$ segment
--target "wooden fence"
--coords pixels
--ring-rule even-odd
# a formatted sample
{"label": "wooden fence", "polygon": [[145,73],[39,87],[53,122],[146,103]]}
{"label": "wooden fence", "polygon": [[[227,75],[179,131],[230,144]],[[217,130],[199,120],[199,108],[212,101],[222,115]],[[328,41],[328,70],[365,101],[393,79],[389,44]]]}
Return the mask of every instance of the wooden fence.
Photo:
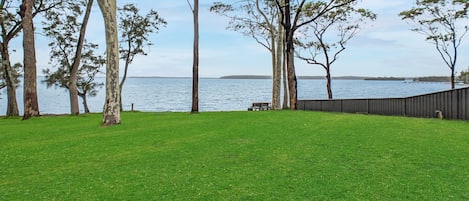
{"label": "wooden fence", "polygon": [[326,100],[298,100],[298,109],[303,110],[323,111],[334,112],[358,113],[384,115],[401,116],[432,118],[437,118],[439,111],[445,119],[452,119],[469,120],[469,88],[463,88],[446,91],[422,95],[404,98],[374,99],[348,99]]}

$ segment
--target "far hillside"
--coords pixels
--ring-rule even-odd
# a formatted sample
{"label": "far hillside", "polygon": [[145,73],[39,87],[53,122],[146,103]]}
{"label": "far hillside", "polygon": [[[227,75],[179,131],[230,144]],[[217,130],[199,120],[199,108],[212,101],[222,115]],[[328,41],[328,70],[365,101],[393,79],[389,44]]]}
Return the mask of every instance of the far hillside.
{"label": "far hillside", "polygon": [[450,77],[444,76],[430,76],[428,77],[422,77],[414,78],[414,81],[417,82],[449,82],[451,81]]}
{"label": "far hillside", "polygon": [[[450,77],[446,76],[439,76],[417,77],[412,78],[398,77],[378,77],[356,76],[337,76],[332,78],[334,80],[356,80],[379,81],[404,81],[410,79],[411,79],[416,82],[450,82]],[[219,78],[221,79],[272,79],[272,76],[266,75],[230,75],[228,76],[223,76]],[[326,78],[323,76],[297,76],[298,79],[307,80],[322,80]]]}

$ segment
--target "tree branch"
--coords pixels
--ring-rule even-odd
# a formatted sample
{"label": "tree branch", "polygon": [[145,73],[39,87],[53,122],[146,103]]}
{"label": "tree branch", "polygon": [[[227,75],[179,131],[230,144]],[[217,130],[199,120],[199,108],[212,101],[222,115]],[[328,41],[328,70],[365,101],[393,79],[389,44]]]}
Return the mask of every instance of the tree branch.
{"label": "tree branch", "polygon": [[192,12],[195,12],[193,7],[191,3],[190,4],[189,0],[186,0]]}
{"label": "tree branch", "polygon": [[309,20],[306,21],[298,25],[295,24],[294,29],[297,29],[301,27],[314,21],[326,13],[336,8],[338,8],[347,5],[356,1],[357,0],[350,0],[343,3],[332,6],[331,5],[333,4],[334,0],[330,0],[330,1],[324,9],[320,11],[317,15]]}

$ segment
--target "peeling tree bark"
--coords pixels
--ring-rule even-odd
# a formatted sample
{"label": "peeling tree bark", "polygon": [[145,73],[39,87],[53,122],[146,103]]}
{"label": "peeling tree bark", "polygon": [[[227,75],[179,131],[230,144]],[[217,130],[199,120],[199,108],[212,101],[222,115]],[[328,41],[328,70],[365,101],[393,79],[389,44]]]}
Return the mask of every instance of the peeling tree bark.
{"label": "peeling tree bark", "polygon": [[116,9],[116,0],[98,0],[98,4],[101,10],[104,20],[105,24],[106,36],[107,56],[106,71],[106,98],[104,107],[103,112],[103,124],[107,126],[121,124],[120,109],[120,99],[119,76],[119,60],[118,37],[117,26]]}
{"label": "peeling tree bark", "polygon": [[[277,40],[276,59],[275,67],[273,79],[274,79],[273,92],[274,99],[277,99],[274,107],[274,100],[272,104],[274,108],[275,109],[279,109],[284,108],[286,107],[281,107],[281,100],[282,76],[282,70],[284,62],[284,58],[283,54],[284,50],[284,33],[282,27],[282,22],[283,16],[281,12],[279,12],[279,15],[277,21],[277,34],[276,38]],[[284,95],[288,92],[285,88]],[[285,99],[289,96],[287,95],[286,95]]]}
{"label": "peeling tree bark", "polygon": [[39,116],[39,110],[37,94],[37,81],[36,62],[35,47],[34,30],[32,18],[32,7],[35,0],[23,0],[22,12],[24,8],[23,27],[23,37],[24,59],[24,112],[23,119],[25,120],[35,116]]}

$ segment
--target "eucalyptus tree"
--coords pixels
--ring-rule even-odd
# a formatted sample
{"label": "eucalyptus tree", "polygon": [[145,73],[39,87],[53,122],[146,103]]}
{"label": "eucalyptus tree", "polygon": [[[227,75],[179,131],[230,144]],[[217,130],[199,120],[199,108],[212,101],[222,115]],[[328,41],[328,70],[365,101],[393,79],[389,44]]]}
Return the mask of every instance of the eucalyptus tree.
{"label": "eucalyptus tree", "polygon": [[[43,70],[45,77],[44,81],[48,87],[54,86],[68,89],[70,97],[71,113],[75,115],[79,114],[78,97],[81,97],[83,101],[83,106],[85,113],[89,112],[87,101],[87,96],[95,96],[97,92],[97,88],[100,88],[103,84],[95,81],[95,77],[99,72],[105,61],[102,56],[94,54],[98,47],[97,44],[90,43],[85,40],[86,29],[94,0],[83,0],[79,1],[71,1],[66,3],[60,10],[48,12],[43,23],[45,34],[53,40],[49,45],[51,48],[50,64],[54,67],[55,71],[48,69]],[[78,21],[81,16],[83,18],[81,23]]]}
{"label": "eucalyptus tree", "polygon": [[[97,44],[87,43],[85,40],[86,31],[93,3],[93,0],[81,0],[77,1],[71,1],[66,3],[59,9],[47,12],[43,21],[45,34],[53,40],[49,45],[52,48],[50,62],[57,69],[54,73],[49,69],[45,70],[46,79],[45,81],[49,86],[54,85],[68,89],[69,93],[70,101],[71,114],[75,115],[79,115],[78,92],[77,84],[79,77],[84,75],[78,73],[85,70],[96,71],[96,66],[100,66],[102,62],[99,57],[93,55],[97,47]],[[81,23],[77,20],[82,17]],[[64,75],[62,76],[55,76],[57,75]]]}
{"label": "eucalyptus tree", "polygon": [[[18,86],[19,80],[17,79],[20,72],[18,68],[14,68],[11,64],[10,55],[10,43],[23,29],[23,24],[22,24],[24,13],[18,10],[19,6],[25,8],[26,5],[22,4],[27,2],[24,1],[16,0],[2,0],[0,3],[0,42],[0,52],[3,62],[0,66],[0,71],[2,71],[2,79],[6,86],[8,99],[7,104],[7,109],[6,116],[19,116],[19,112],[16,97],[16,89]],[[33,18],[40,14],[58,7],[63,3],[63,0],[35,0],[32,11],[32,16]]]}
{"label": "eucalyptus tree", "polygon": [[199,2],[198,0],[194,0],[192,5],[188,0],[187,1],[193,14],[194,34],[193,55],[193,74],[192,95],[192,104],[191,113],[198,113],[199,111]]}
{"label": "eucalyptus tree", "polygon": [[32,10],[33,8],[34,0],[23,0],[21,7],[20,14],[23,19],[22,21],[23,31],[23,54],[24,56],[23,60],[24,66],[24,93],[23,97],[24,105],[24,111],[23,120],[40,115],[39,108],[37,92],[37,73],[36,64],[35,41],[34,31],[33,14]]}
{"label": "eucalyptus tree", "polygon": [[119,82],[119,57],[118,38],[117,13],[116,0],[98,0],[98,4],[102,13],[104,21],[105,27],[107,57],[106,62],[106,96],[105,103],[103,111],[103,124],[106,126],[116,125],[121,123],[120,107],[120,103],[119,99],[120,97]]}
{"label": "eucalyptus tree", "polygon": [[137,55],[147,55],[144,48],[154,44],[149,41],[149,37],[151,33],[157,33],[159,30],[159,26],[163,25],[164,26],[167,22],[159,16],[158,12],[152,9],[148,13],[143,16],[139,14],[139,9],[133,4],[125,4],[122,8],[118,8],[119,14],[119,29],[121,38],[120,39],[120,58],[125,61],[124,66],[125,64],[123,77],[120,83],[120,101],[121,111],[123,110],[122,97],[122,92],[124,84],[126,80],[129,66],[133,61]]}
{"label": "eucalyptus tree", "polygon": [[232,4],[228,4],[220,2],[216,2],[211,6],[210,10],[218,14],[226,17],[230,19],[227,29],[239,32],[254,39],[259,44],[267,49],[271,53],[272,71],[272,109],[280,109],[281,78],[283,59],[283,37],[280,31],[279,26],[280,13],[277,8],[273,0],[242,0]]}
{"label": "eucalyptus tree", "polygon": [[[283,17],[282,25],[285,35],[285,50],[288,79],[288,84],[290,104],[290,109],[295,110],[297,109],[297,81],[294,58],[295,60],[295,33],[302,27],[315,21],[319,18],[327,13],[341,8],[359,0],[339,0],[317,1],[306,2],[306,0],[294,1],[298,3],[293,3],[289,0],[275,0],[277,6]],[[306,17],[305,13],[309,14]]]}
{"label": "eucalyptus tree", "polygon": [[[333,99],[333,96],[331,84],[331,70],[332,64],[336,62],[340,55],[346,48],[347,43],[357,34],[363,24],[368,20],[375,20],[377,15],[370,11],[362,8],[355,8],[355,2],[340,8],[326,13],[304,27],[304,29],[300,30],[300,37],[297,37],[296,44],[302,51],[297,51],[297,57],[307,62],[308,64],[317,65],[323,68],[326,73],[326,87],[329,99]],[[309,16],[313,13],[306,12],[304,16]]]}
{"label": "eucalyptus tree", "polygon": [[425,40],[428,41],[434,45],[437,51],[451,72],[451,88],[455,89],[455,78],[458,56],[458,51],[463,39],[469,30],[469,26],[467,26],[467,21],[468,17],[467,13],[469,8],[469,1],[465,0],[416,0],[415,5],[412,9],[404,11],[399,14],[403,20],[407,20],[414,23],[417,26],[411,30],[426,36]]}
{"label": "eucalyptus tree", "polygon": [[[102,87],[104,84],[95,80],[96,75],[101,72],[100,68],[104,65],[105,61],[101,56],[95,56],[94,49],[89,49],[92,48],[85,44],[80,66],[78,69],[76,85],[77,89],[77,95],[82,98],[83,102],[83,107],[85,114],[90,112],[87,102],[87,96],[93,97],[97,95],[98,89]],[[68,90],[70,77],[70,71],[69,66],[71,65],[68,60],[64,59],[62,61],[65,65],[57,67],[56,71],[52,72],[48,69],[44,69],[43,72],[45,76],[44,82],[46,83],[48,87],[57,87],[64,88]],[[59,64],[59,59],[53,63]]]}

